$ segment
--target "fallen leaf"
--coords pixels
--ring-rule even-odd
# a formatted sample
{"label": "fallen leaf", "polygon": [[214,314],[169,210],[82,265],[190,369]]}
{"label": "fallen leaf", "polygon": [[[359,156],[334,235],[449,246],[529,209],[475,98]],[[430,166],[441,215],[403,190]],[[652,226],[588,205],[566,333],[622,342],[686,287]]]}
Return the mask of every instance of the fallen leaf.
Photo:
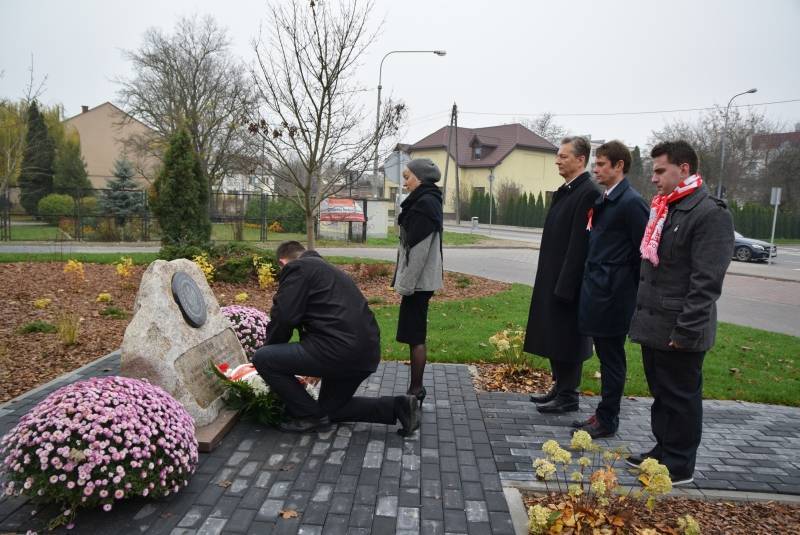
{"label": "fallen leaf", "polygon": [[294,510],[288,509],[283,509],[285,510],[281,510],[279,514],[281,518],[285,519],[296,518],[298,517],[298,512]]}
{"label": "fallen leaf", "polygon": [[219,486],[223,488],[227,488],[231,486],[232,484],[232,482],[228,480],[223,480],[216,484]]}
{"label": "fallen leaf", "polygon": [[730,373],[735,375],[736,374],[740,373],[740,369],[738,368],[730,368],[729,371]]}

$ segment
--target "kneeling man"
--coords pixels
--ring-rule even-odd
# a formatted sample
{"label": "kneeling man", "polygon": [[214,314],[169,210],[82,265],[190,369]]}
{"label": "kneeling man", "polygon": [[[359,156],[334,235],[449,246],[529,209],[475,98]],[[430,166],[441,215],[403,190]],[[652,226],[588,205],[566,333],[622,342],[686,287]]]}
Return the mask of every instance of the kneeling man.
{"label": "kneeling man", "polygon": [[[393,424],[399,421],[402,427],[397,432],[404,436],[412,433],[419,427],[419,409],[416,397],[403,395],[374,398],[353,397],[358,387],[377,367],[380,360],[380,330],[364,296],[347,274],[326,262],[318,253],[306,250],[298,241],[288,241],[279,245],[276,255],[282,268],[278,278],[279,288],[273,299],[266,344],[255,353],[252,360],[257,370],[273,392],[281,397],[292,420],[281,424],[280,428],[285,431],[302,432],[328,426],[331,422],[354,421]],[[313,400],[295,375],[322,377],[319,401]],[[300,343],[289,343],[295,328],[299,330]]]}

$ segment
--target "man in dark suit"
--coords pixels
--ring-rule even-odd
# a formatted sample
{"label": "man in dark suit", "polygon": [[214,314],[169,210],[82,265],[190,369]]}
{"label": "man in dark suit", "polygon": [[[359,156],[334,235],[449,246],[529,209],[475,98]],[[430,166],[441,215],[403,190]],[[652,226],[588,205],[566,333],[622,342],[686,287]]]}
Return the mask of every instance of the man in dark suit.
{"label": "man in dark suit", "polygon": [[554,194],[545,220],[524,345],[524,351],[549,358],[554,382],[553,387],[545,394],[531,396],[531,401],[537,403],[537,410],[544,413],[564,413],[578,410],[578,387],[580,383],[583,361],[592,356],[591,340],[578,332],[578,300],[588,245],[587,214],[600,193],[585,169],[590,153],[590,144],[585,138],[573,137],[563,139],[557,155],[556,165],[565,182]]}
{"label": "man in dark suit", "polygon": [[614,140],[597,147],[594,173],[597,183],[606,190],[595,202],[587,228],[589,232],[589,244],[581,291],[578,322],[580,332],[592,338],[601,366],[601,399],[594,414],[587,420],[574,422],[573,426],[588,432],[594,439],[613,435],[618,429],[620,407],[626,376],[626,356],[624,346],[635,304],[639,279],[640,245],[650,210],[641,195],[624,178],[630,167],[631,157],[629,150],[622,142]]}
{"label": "man in dark suit", "polygon": [[[403,427],[397,431],[405,437],[419,427],[419,411],[417,398],[413,396],[353,397],[359,385],[376,370],[380,360],[380,332],[375,319],[363,295],[348,275],[328,263],[315,251],[306,251],[298,241],[280,243],[276,253],[282,268],[278,277],[279,287],[273,299],[266,344],[255,353],[252,360],[258,372],[272,390],[284,401],[287,411],[294,419],[279,426],[284,431],[301,432],[326,427],[332,422],[355,421],[393,424],[399,421]],[[298,381],[296,375],[322,377],[319,400],[315,401]],[[299,330],[300,343],[289,343],[295,328]]]}
{"label": "man in dark suit", "polygon": [[652,181],[659,191],[651,203],[650,216],[641,245],[642,261],[636,307],[630,330],[630,339],[641,344],[645,375],[654,400],[651,410],[651,429],[657,443],[649,452],[627,458],[628,465],[638,466],[644,458],[652,457],[668,467],[674,486],[692,482],[697,450],[702,436],[702,366],[705,354],[714,345],[717,323],[716,302],[721,293],[724,276],[731,260],[734,240],[732,217],[723,201],[710,195],[697,171],[698,159],[695,150],[684,141],[658,143],[652,150],[653,166]]}

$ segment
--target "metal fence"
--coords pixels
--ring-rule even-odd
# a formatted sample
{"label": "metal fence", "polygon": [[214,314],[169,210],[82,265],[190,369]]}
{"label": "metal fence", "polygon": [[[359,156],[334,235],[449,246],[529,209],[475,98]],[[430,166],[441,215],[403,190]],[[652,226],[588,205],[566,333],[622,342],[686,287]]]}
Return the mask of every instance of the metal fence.
{"label": "metal fence", "polygon": [[[121,197],[119,193],[108,189],[54,191],[45,203],[37,202],[37,209],[30,212],[23,207],[20,188],[15,187],[0,191],[0,241],[160,241],[161,230],[145,191],[139,190],[128,191]],[[212,241],[260,241],[302,238],[307,233],[304,212],[286,199],[258,192],[224,193],[220,192],[211,194],[209,205],[209,215],[212,222]],[[336,230],[331,238],[359,242],[363,241],[365,233],[363,224],[353,223]]]}

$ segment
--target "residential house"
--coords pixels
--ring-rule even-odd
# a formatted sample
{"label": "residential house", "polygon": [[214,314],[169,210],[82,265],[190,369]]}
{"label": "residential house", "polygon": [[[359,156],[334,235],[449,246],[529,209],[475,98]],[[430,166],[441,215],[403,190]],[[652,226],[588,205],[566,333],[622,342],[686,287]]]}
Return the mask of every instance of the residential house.
{"label": "residential house", "polygon": [[410,145],[406,144],[398,144],[384,162],[381,170],[385,178],[384,188],[382,197],[394,200],[398,193],[402,192],[402,174],[403,170],[411,158],[408,152]]}
{"label": "residential house", "polygon": [[[445,126],[410,146],[408,150],[410,158],[431,158],[442,170],[443,178],[439,185],[445,189],[445,216],[453,217],[455,202],[455,166],[458,165],[462,193],[476,189],[490,191],[490,175],[494,177],[493,186],[496,190],[503,181],[515,183],[524,191],[535,194],[553,192],[564,182],[558,174],[555,162],[557,147],[519,123],[479,128],[453,127]],[[447,150],[450,134],[454,136],[450,147],[456,147]],[[447,160],[449,164],[446,183],[444,177]],[[457,145],[454,141],[457,133]]]}
{"label": "residential house", "polygon": [[796,123],[794,132],[775,133],[769,134],[757,134],[750,137],[751,146],[754,151],[762,151],[764,158],[759,163],[759,169],[767,165],[772,157],[782,150],[791,146],[800,146],[800,123]]}
{"label": "residential house", "polygon": [[[110,102],[106,102],[91,109],[87,106],[82,106],[82,112],[63,121],[65,126],[73,128],[79,133],[82,154],[87,167],[87,174],[94,188],[105,188],[109,180],[113,178],[114,162],[120,157],[126,155],[124,140],[137,136],[149,135],[153,131],[138,120],[132,118],[122,110]],[[128,156],[133,162],[135,168],[149,170],[148,174],[156,170],[159,164],[157,158],[136,158]],[[145,188],[150,181],[139,171],[134,178]]]}

